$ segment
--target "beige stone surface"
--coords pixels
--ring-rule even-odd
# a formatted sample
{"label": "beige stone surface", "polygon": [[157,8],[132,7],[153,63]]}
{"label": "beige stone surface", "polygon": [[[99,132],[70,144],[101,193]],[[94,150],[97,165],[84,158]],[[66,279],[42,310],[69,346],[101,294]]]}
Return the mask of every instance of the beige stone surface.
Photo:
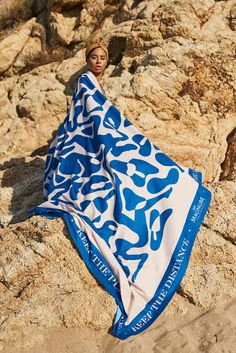
{"label": "beige stone surface", "polygon": [[45,42],[46,38],[45,29],[43,26],[36,22],[38,20],[36,18],[32,18],[24,24],[20,25],[17,29],[12,31],[12,33],[2,39],[2,41],[0,37],[0,49],[1,53],[0,62],[0,75],[3,74],[6,76],[10,76],[19,72],[27,66],[29,62],[33,60],[39,56],[44,49],[46,44]]}
{"label": "beige stone surface", "polygon": [[235,236],[236,222],[236,184],[232,182],[220,182],[207,185],[212,194],[212,199],[211,204],[200,231],[196,239],[191,256],[191,260],[186,274],[179,288],[179,293],[185,297],[195,305],[203,307],[210,307],[228,299],[236,297],[236,266],[235,268],[236,258],[235,246],[236,240]]}
{"label": "beige stone surface", "polygon": [[18,55],[22,50],[27,42],[30,36],[32,28],[35,22],[35,17],[21,27],[18,31],[3,39],[0,43],[1,58],[0,61],[0,72],[1,74],[8,70]]}
{"label": "beige stone surface", "polygon": [[1,327],[0,340],[7,342],[13,342],[24,337],[29,325],[36,325],[42,327],[53,327],[63,325],[67,327],[89,327],[95,329],[105,330],[112,323],[112,319],[115,313],[115,305],[114,300],[97,282],[88,270],[85,264],[73,246],[66,227],[61,219],[49,221],[41,217],[34,216],[30,220],[12,225],[0,231],[1,235],[1,272],[0,276],[1,292]]}
{"label": "beige stone surface", "polygon": [[[3,107],[9,117],[9,121],[10,125],[6,131],[7,126],[1,133],[5,143],[1,147],[0,159],[6,157],[15,156],[23,153],[23,155],[32,152],[41,146],[46,145],[51,138],[53,131],[57,129],[60,122],[66,115],[67,97],[64,93],[64,86],[56,78],[55,73],[51,72],[44,74],[42,72],[38,75],[33,73],[23,75],[4,92],[4,81],[2,87]],[[5,122],[0,122],[4,126]]]}
{"label": "beige stone surface", "polygon": [[56,12],[51,12],[50,17],[50,25],[55,37],[54,40],[58,40],[67,45],[71,43],[74,34],[73,30],[76,24],[77,18],[76,13],[71,12],[71,16],[67,16]]}
{"label": "beige stone surface", "polygon": [[82,351],[86,353],[120,353],[124,352],[132,353],[138,350],[141,353],[160,353],[164,352],[171,353],[197,353],[202,352],[209,353],[233,353],[236,342],[234,332],[236,328],[235,322],[236,306],[235,300],[225,302],[221,303],[216,307],[206,310],[201,310],[196,307],[191,307],[187,315],[175,314],[166,316],[162,315],[157,322],[152,325],[152,328],[136,336],[131,337],[124,341],[118,339],[106,333],[86,327],[52,328],[43,329],[32,325],[28,327],[27,334],[28,337],[27,344],[22,340],[15,349],[14,346],[4,346],[4,353],[70,353],[77,353]]}
{"label": "beige stone surface", "polygon": [[0,206],[0,228],[5,228],[10,223],[17,223],[27,219],[27,210],[39,203],[43,202],[43,176],[45,161],[45,157],[37,157],[35,158],[25,157],[13,158],[4,162],[0,166],[0,182],[1,186],[0,191],[0,197],[1,201]]}
{"label": "beige stone surface", "polygon": [[[5,353],[42,353],[113,352],[200,353],[233,353],[235,345],[235,298],[236,162],[235,155],[236,137],[236,110],[235,17],[236,1],[191,0],[175,1],[154,0],[134,1],[51,0],[32,3],[32,18],[0,33],[0,202],[0,326],[0,350]],[[108,98],[142,132],[163,151],[181,165],[201,171],[205,185],[212,191],[212,202],[197,237],[186,274],[174,298],[158,320],[143,333],[123,341],[113,337],[109,331],[116,309],[115,301],[91,274],[72,243],[65,223],[60,219],[50,220],[37,216],[27,219],[27,211],[43,201],[43,175],[48,148],[69,107],[78,76],[86,69],[84,54],[87,43],[97,40],[105,42],[109,46],[110,62],[104,74],[102,83]],[[0,19],[19,5],[19,1],[11,1],[0,5]],[[54,53],[59,45],[61,56]]]}

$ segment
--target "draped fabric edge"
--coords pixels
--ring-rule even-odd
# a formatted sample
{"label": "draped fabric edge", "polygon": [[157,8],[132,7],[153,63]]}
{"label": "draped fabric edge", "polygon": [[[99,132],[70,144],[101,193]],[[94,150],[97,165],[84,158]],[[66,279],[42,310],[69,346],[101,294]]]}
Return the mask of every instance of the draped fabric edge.
{"label": "draped fabric edge", "polygon": [[[110,271],[115,276],[103,255],[91,242],[89,245],[91,252],[88,252],[88,245],[85,232],[81,227],[79,230],[76,224],[74,214],[63,210],[37,206],[26,213],[30,217],[37,214],[49,219],[62,218],[65,222],[67,226],[73,242],[80,253],[82,258],[90,271],[99,281],[104,287],[114,298],[118,306],[113,323],[112,332],[115,336],[123,340],[127,339],[130,336],[138,334],[148,328],[157,318],[165,308],[175,293],[185,274],[189,261],[193,245],[199,229],[209,206],[211,199],[211,192],[202,185],[202,173],[187,167],[190,176],[198,183],[198,188],[188,213],[183,229],[164,275],[152,299],[148,302],[143,310],[127,325],[125,325],[126,315],[120,294],[120,289],[111,282],[97,266],[91,260],[91,253],[95,254],[102,261],[102,265]],[[177,258],[181,259],[176,266],[176,260]],[[86,227],[90,227],[87,223]]]}

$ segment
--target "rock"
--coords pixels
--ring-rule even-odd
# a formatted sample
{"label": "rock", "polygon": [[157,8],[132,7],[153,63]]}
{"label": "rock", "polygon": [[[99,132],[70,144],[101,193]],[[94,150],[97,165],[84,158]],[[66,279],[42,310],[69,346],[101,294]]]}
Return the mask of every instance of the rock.
{"label": "rock", "polygon": [[212,193],[212,199],[210,207],[200,232],[196,240],[191,256],[191,260],[186,274],[180,286],[179,293],[184,296],[195,305],[207,308],[227,300],[236,296],[236,290],[235,281],[236,277],[235,266],[236,257],[235,250],[236,238],[235,234],[236,224],[235,216],[236,212],[236,185],[232,182],[221,182],[208,185]]}
{"label": "rock", "polygon": [[74,35],[74,31],[73,30],[75,26],[77,21],[77,17],[76,13],[72,12],[70,16],[68,16],[68,13],[61,14],[56,12],[51,12],[50,17],[50,23],[52,40],[57,41],[57,40],[66,45],[70,44],[72,40]]}
{"label": "rock", "polygon": [[46,49],[46,33],[44,27],[38,23],[35,23],[35,24],[32,29],[31,34],[27,42],[17,57],[15,61],[12,66],[12,70],[16,73],[19,72],[26,67],[31,62],[38,58]]}
{"label": "rock", "polygon": [[[235,48],[235,1],[192,0],[176,1],[119,1],[51,0],[31,3],[34,18],[11,29],[1,32],[0,85],[0,181],[0,216],[1,268],[0,281],[1,319],[0,350],[10,353],[14,346],[18,353],[27,353],[26,349],[53,351],[50,347],[65,347],[64,351],[76,352],[78,346],[94,352],[127,352],[135,350],[155,352],[233,352],[235,344],[231,333],[234,329],[235,304],[231,301],[235,296],[235,215],[236,211],[235,168],[235,99],[236,81]],[[92,41],[104,41],[109,47],[110,61],[103,77],[103,85],[108,99],[119,108],[123,115],[127,118],[156,145],[179,164],[202,172],[204,183],[212,192],[212,202],[197,236],[187,271],[177,293],[159,319],[145,332],[123,342],[107,334],[117,308],[114,300],[91,274],[72,243],[65,223],[60,219],[50,220],[37,216],[27,219],[27,211],[43,201],[43,177],[46,157],[49,146],[68,110],[78,77],[86,69],[85,46]],[[55,54],[60,47],[60,56]],[[7,8],[5,2],[0,9]]]}
{"label": "rock", "polygon": [[[174,159],[181,164],[202,170],[205,180],[217,180],[222,172],[220,165],[225,158],[227,147],[227,137],[229,133],[235,126],[233,90],[231,86],[231,79],[225,81],[225,88],[221,91],[215,87],[221,82],[220,63],[216,76],[211,72],[212,64],[218,60],[216,55],[206,57],[201,61],[195,61],[191,47],[172,43],[164,45],[160,49],[154,48],[148,51],[143,55],[135,58],[135,62],[130,63],[130,67],[138,67],[132,79],[132,83],[129,92],[124,91],[121,98],[117,92],[117,100],[112,99],[121,109],[124,115],[139,127],[143,125],[139,117],[145,114],[151,109],[154,115],[151,123],[152,127],[145,125],[145,131],[151,131],[149,136],[156,145],[162,149]],[[117,77],[109,79],[109,84],[115,90]],[[111,87],[109,94],[115,97]],[[228,61],[229,57],[225,56],[223,60]],[[201,163],[198,159],[200,149]],[[186,59],[181,62],[179,56]],[[191,69],[192,72],[190,78],[188,73]],[[211,85],[213,89],[209,89],[207,85]],[[153,127],[159,132],[155,134]],[[206,164],[202,164],[202,160],[206,160]],[[122,99],[122,106],[118,103]],[[197,44],[194,48],[197,52]],[[179,53],[176,48],[181,49]],[[130,103],[134,99],[133,105]]]}
{"label": "rock", "polygon": [[11,66],[20,52],[22,51],[27,42],[29,38],[36,19],[34,18],[33,18],[24,25],[22,27],[18,32],[14,33],[7,37],[3,39],[0,43],[1,58],[0,59],[0,74],[1,74],[8,70]]}
{"label": "rock", "polygon": [[31,152],[43,145],[47,145],[51,139],[53,131],[58,129],[59,121],[66,117],[67,97],[64,93],[64,86],[56,78],[56,74],[51,72],[43,74],[41,71],[40,76],[35,73],[22,75],[17,82],[10,87],[2,86],[2,97],[4,97],[2,103],[6,108],[5,103],[7,102],[7,108],[9,119],[9,127],[7,127],[7,122],[5,122],[5,130],[8,129],[5,135],[5,142],[1,149],[0,161],[5,156],[15,155],[18,153]]}
{"label": "rock", "polygon": [[123,341],[97,330],[85,327],[71,327],[67,328],[63,327],[42,329],[32,325],[28,326],[26,330],[27,334],[21,338],[17,345],[14,344],[1,346],[5,353],[40,353],[48,353],[49,351],[54,353],[65,352],[68,350],[72,353],[77,353],[79,348],[86,353],[95,352],[93,353],[109,352],[113,353],[132,352],[138,348],[140,352],[154,353],[158,352],[197,353],[203,351],[212,353],[219,352],[233,352],[236,343],[235,338],[232,334],[235,330],[235,320],[236,300],[229,301],[220,303],[218,306],[207,310],[200,310],[196,307],[193,307],[189,310],[187,315],[178,313],[160,316],[157,322],[152,325],[152,329],[147,330],[138,335]]}
{"label": "rock", "polygon": [[26,66],[28,65],[28,62],[34,60],[45,47],[46,36],[44,27],[36,22],[36,18],[32,18],[18,29],[18,31],[14,32],[0,42],[0,49],[2,54],[0,60],[0,74],[4,74],[8,76],[18,72]]}
{"label": "rock", "polygon": [[236,6],[235,6],[230,10],[229,21],[229,25],[232,31],[235,31],[236,29]]}
{"label": "rock", "polygon": [[1,326],[0,341],[14,343],[25,335],[28,325],[37,325],[43,327],[51,327],[60,325],[81,327],[85,326],[104,332],[112,322],[116,307],[114,299],[101,287],[89,272],[85,264],[75,249],[70,239],[65,225],[61,219],[51,220],[51,221],[35,216],[26,221],[8,227],[0,231],[1,251],[1,272],[0,276],[1,298]]}
{"label": "rock", "polygon": [[236,181],[236,127],[228,136],[227,138],[228,146],[226,153],[225,159],[221,165],[222,171],[220,178],[220,180],[229,180]]}
{"label": "rock", "polygon": [[47,6],[49,10],[50,9],[54,11],[62,11],[68,9],[72,9],[86,2],[83,0],[48,0],[47,2]]}
{"label": "rock", "polygon": [[1,1],[0,6],[0,28],[6,29],[9,25],[17,23],[17,21],[21,21],[28,20],[32,15],[31,7],[32,7],[34,0],[10,0],[6,1]]}
{"label": "rock", "polygon": [[236,186],[235,182],[229,181],[224,181],[220,182],[217,182],[207,186],[212,189],[213,197],[212,196],[211,206],[207,214],[204,225],[209,229],[213,231],[230,243],[235,245],[236,241],[236,233],[235,235],[236,223],[235,215],[236,211]]}
{"label": "rock", "polygon": [[[5,136],[11,124],[12,118],[17,115],[16,114],[14,107],[12,103],[9,98],[11,90],[14,85],[16,80],[12,79],[5,80],[4,82],[0,82],[0,104],[1,110],[0,121],[1,127],[0,132],[1,136]],[[4,144],[1,144],[0,150],[2,152],[1,150],[4,150]]]}
{"label": "rock", "polygon": [[70,58],[66,60],[63,60],[57,67],[55,71],[56,75],[56,79],[65,86],[65,93],[72,95],[76,87],[78,77],[82,74],[82,72],[86,71],[87,67],[85,60],[85,50],[81,50],[77,52],[77,54],[72,58]]}
{"label": "rock", "polygon": [[38,15],[45,10],[47,6],[48,0],[34,0],[32,6],[32,10],[33,14],[37,16]]}
{"label": "rock", "polygon": [[9,161],[6,161],[0,165],[0,178],[1,182],[0,197],[1,201],[0,208],[0,227],[5,227],[10,223],[16,223],[24,220],[28,218],[27,213],[28,209],[35,206],[39,203],[43,202],[43,175],[45,163],[45,159],[39,157],[33,158],[28,157],[28,158],[23,157],[21,158],[13,158]]}

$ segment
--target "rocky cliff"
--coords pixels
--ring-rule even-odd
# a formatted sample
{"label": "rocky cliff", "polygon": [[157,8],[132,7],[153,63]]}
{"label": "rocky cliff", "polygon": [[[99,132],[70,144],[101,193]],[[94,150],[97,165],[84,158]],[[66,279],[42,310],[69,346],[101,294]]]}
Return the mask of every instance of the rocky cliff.
{"label": "rocky cliff", "polygon": [[[24,349],[45,343],[48,329],[69,330],[89,330],[90,346],[92,352],[130,352],[139,347],[141,352],[148,352],[141,340],[146,337],[151,352],[233,352],[234,343],[231,334],[234,325],[235,293],[236,165],[236,1],[190,0],[175,1],[165,0],[100,0],[96,2],[89,0],[24,0],[0,1],[0,136],[1,140],[0,149],[0,240],[1,252],[0,281],[1,315],[0,348],[7,351],[9,345]],[[43,201],[42,186],[45,160],[48,148],[69,106],[76,79],[85,68],[84,52],[87,43],[97,40],[103,40],[109,48],[110,60],[102,81],[108,99],[117,106],[128,119],[160,148],[181,165],[202,171],[205,184],[212,192],[212,203],[197,238],[186,275],[175,297],[160,319],[145,333],[132,339],[129,347],[126,342],[112,348],[119,340],[107,334],[116,310],[115,301],[92,276],[73,245],[65,225],[61,219],[47,220],[37,216],[27,219],[26,211]],[[182,324],[183,331],[173,324],[172,317]],[[103,337],[103,349],[95,343]],[[195,330],[195,340],[190,333]],[[175,337],[176,347],[172,346]]]}

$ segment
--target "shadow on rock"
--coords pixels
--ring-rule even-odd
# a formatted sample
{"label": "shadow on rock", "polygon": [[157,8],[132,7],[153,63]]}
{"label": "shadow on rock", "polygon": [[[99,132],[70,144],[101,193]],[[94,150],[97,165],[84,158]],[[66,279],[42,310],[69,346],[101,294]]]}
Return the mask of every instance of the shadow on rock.
{"label": "shadow on rock", "polygon": [[4,227],[9,224],[21,222],[28,218],[27,211],[32,208],[43,202],[43,179],[45,163],[44,159],[37,157],[33,159],[29,157],[22,157],[18,158],[12,158],[0,165],[0,172],[2,175],[1,192],[3,201],[1,206],[2,216],[0,216],[0,226]]}

